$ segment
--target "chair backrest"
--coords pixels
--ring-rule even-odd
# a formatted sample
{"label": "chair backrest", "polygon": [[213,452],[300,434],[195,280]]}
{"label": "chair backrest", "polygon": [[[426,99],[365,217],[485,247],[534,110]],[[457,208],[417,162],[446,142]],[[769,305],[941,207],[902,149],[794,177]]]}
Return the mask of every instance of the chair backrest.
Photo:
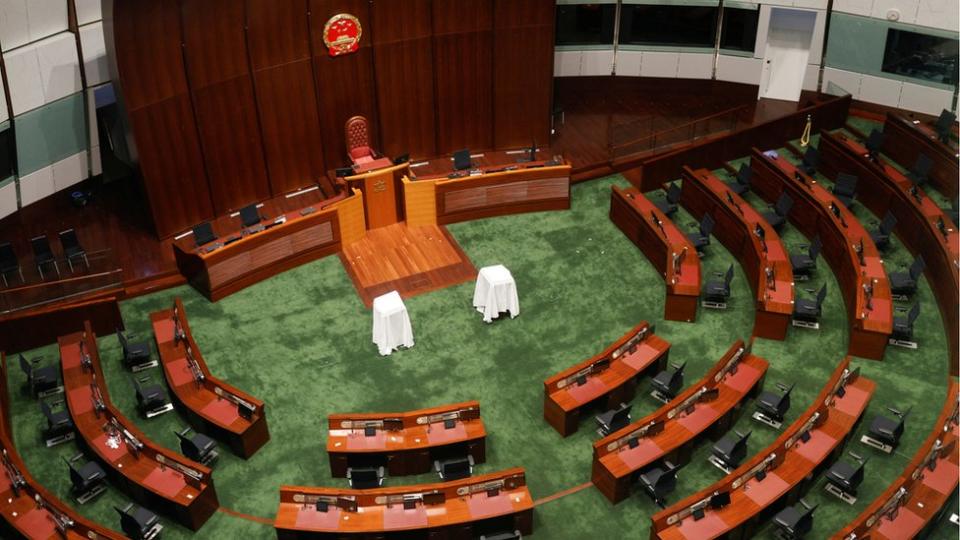
{"label": "chair backrest", "polygon": [[351,479],[355,482],[362,484],[373,483],[377,483],[379,480],[379,471],[375,468],[358,468],[351,471]]}
{"label": "chair backrest", "polygon": [[799,519],[793,528],[793,533],[797,535],[802,535],[812,530],[813,518],[813,514],[818,506],[818,504],[808,508],[805,506],[801,505],[801,507],[804,511],[800,515]]}
{"label": "chair backrest", "polygon": [[625,404],[616,410],[611,418],[610,426],[626,425],[629,418],[632,407],[633,406],[629,404]]}
{"label": "chair backrest", "polygon": [[40,401],[40,408],[42,412],[47,419],[49,423],[54,424],[53,413],[48,403],[44,401]]}
{"label": "chair backrest", "polygon": [[808,255],[812,260],[816,260],[819,254],[822,249],[822,242],[818,234],[811,243],[808,249]]}
{"label": "chair backrest", "polygon": [[705,237],[710,236],[715,225],[715,222],[711,214],[707,213],[702,218],[699,226],[700,234]]}
{"label": "chair backrest", "polygon": [[812,146],[808,146],[804,154],[802,159],[803,163],[811,167],[815,167],[819,164],[820,160],[819,152],[816,148]]}
{"label": "chair backrest", "polygon": [[671,203],[676,203],[680,200],[681,190],[675,181],[669,185],[667,192],[667,200]]}
{"label": "chair backrest", "polygon": [[52,257],[52,252],[47,235],[40,235],[30,240],[31,246],[35,256],[37,259],[48,258]]}
{"label": "chair backrest", "polygon": [[744,162],[740,167],[737,173],[737,180],[740,184],[745,186],[749,186],[752,178],[752,170],[748,164]]}
{"label": "chair backrest", "polygon": [[834,191],[839,194],[851,196],[855,193],[858,180],[857,176],[845,173],[838,173]]}
{"label": "chair backrest", "polygon": [[18,354],[19,364],[21,369],[28,377],[32,376],[32,366],[29,361],[27,361],[23,354]]}
{"label": "chair backrest", "polygon": [[143,391],[142,386],[138,380],[134,377],[131,377],[131,381],[134,387],[138,400],[141,400],[143,397]]}
{"label": "chair backrest", "polygon": [[356,148],[363,147],[370,147],[369,132],[369,127],[368,120],[363,116],[357,115],[348,119],[345,124],[345,139],[348,152]]}
{"label": "chair backrest", "polygon": [[946,109],[943,109],[934,125],[936,131],[941,134],[949,132],[952,124],[956,119],[956,114]]}
{"label": "chair backrest", "polygon": [[775,209],[776,213],[780,216],[785,218],[788,214],[793,205],[793,201],[791,197],[785,191],[781,193],[776,204]]}
{"label": "chair backrest", "polygon": [[681,364],[674,370],[672,374],[675,377],[684,375],[683,374],[685,369],[686,361]]}
{"label": "chair backrest", "polygon": [[922,255],[918,255],[914,260],[911,265],[909,271],[909,275],[913,280],[917,280],[925,269],[925,262]]}
{"label": "chair backrest", "polygon": [[217,238],[213,231],[212,225],[208,222],[203,222],[191,228],[192,230],[195,242],[198,247],[210,242],[211,242]]}
{"label": "chair backrest", "polygon": [[239,213],[243,227],[250,227],[258,224],[261,220],[256,204],[252,204],[241,208]]}
{"label": "chair backrest", "polygon": [[911,170],[917,181],[921,182],[925,181],[933,165],[933,160],[924,153],[919,154],[915,163]]}
{"label": "chair backrest", "polygon": [[887,212],[881,222],[879,229],[882,234],[889,235],[895,227],[897,223],[897,219],[891,212]]}
{"label": "chair backrest", "polygon": [[879,151],[882,147],[884,140],[884,136],[883,132],[877,129],[873,129],[869,135],[865,145],[869,152],[873,153]]}
{"label": "chair backrest", "polygon": [[823,284],[818,293],[816,299],[816,304],[818,309],[820,309],[825,299],[827,292],[827,283]]}
{"label": "chair backrest", "polygon": [[726,272],[724,281],[726,286],[729,287],[732,281],[734,270],[733,264],[731,264]]}
{"label": "chair backrest", "polygon": [[116,331],[117,338],[125,354],[126,354],[128,347],[128,342],[125,336],[122,331],[118,328]]}
{"label": "chair backrest", "polygon": [[75,231],[73,228],[62,231],[58,234],[61,245],[64,251],[80,250],[80,244]]}
{"label": "chair backrest", "polygon": [[909,326],[912,327],[915,321],[918,317],[920,312],[920,302],[918,301],[913,305],[908,313],[907,320]]}

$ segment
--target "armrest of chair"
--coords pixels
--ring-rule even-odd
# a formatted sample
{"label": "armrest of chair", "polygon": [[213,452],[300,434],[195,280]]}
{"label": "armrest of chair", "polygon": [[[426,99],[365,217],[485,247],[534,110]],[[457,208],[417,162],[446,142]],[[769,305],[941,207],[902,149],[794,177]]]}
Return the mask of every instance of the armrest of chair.
{"label": "armrest of chair", "polygon": [[894,408],[890,407],[886,407],[888,411],[897,416],[902,416],[903,414],[902,412]]}
{"label": "armrest of chair", "polygon": [[804,288],[803,290],[810,294],[816,294],[816,290],[811,288]]}

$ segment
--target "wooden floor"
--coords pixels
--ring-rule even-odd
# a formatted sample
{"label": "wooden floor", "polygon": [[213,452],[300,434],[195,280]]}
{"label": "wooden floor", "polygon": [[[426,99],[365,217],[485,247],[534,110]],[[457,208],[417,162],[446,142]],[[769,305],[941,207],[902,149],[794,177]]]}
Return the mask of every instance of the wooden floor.
{"label": "wooden floor", "polygon": [[341,260],[365,305],[370,308],[375,297],[396,290],[405,298],[472,280],[477,277],[477,270],[447,230],[441,226],[409,227],[403,222],[389,226],[367,231],[366,237],[344,248],[340,255]]}

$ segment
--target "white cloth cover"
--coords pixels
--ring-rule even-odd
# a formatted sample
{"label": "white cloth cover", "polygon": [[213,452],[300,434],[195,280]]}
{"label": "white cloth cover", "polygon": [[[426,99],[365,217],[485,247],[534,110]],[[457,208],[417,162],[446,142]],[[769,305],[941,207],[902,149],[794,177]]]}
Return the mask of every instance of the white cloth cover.
{"label": "white cloth cover", "polygon": [[483,267],[479,272],[474,292],[473,305],[484,316],[483,320],[489,324],[494,318],[498,318],[500,312],[509,311],[512,319],[520,313],[518,296],[514,279],[509,270],[502,265]]}
{"label": "white cloth cover", "polygon": [[396,290],[373,299],[373,341],[378,347],[380,355],[389,355],[397,348],[401,346],[409,348],[414,345],[413,333],[407,310],[402,299]]}

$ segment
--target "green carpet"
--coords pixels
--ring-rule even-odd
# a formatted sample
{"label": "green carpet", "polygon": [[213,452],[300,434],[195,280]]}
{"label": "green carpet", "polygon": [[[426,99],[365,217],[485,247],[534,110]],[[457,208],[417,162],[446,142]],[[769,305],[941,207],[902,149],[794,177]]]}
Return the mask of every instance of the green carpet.
{"label": "green carpet", "polygon": [[[143,339],[151,339],[148,313],[170,306],[174,297],[182,297],[195,337],[213,373],[265,401],[272,440],[247,462],[224,451],[213,473],[222,506],[271,520],[276,509],[280,484],[346,486],[344,479],[331,479],[325,451],[326,416],[334,412],[401,411],[478,398],[488,433],[487,462],[477,467],[477,474],[522,465],[534,497],[539,499],[589,481],[593,425],[584,420],[578,433],[563,440],[542,418],[542,380],[599,351],[642,319],[655,324],[657,334],[672,342],[671,362],[687,362],[687,383],[697,380],[737,338],[750,336],[754,301],[741,266],[716,240],[703,262],[706,278],[734,263],[733,299],[726,313],[701,309],[696,324],[663,321],[664,286],[661,277],[641,253],[607,218],[611,184],[628,185],[624,178],[614,177],[573,186],[573,210],[486,219],[448,227],[477,268],[500,262],[512,270],[520,292],[522,315],[486,326],[471,305],[471,282],[406,300],[417,342],[413,348],[380,358],[370,340],[371,319],[337,258],[331,257],[283,273],[212,305],[187,286],[123,302],[121,307],[126,325]],[[813,538],[822,538],[847,523],[896,476],[927,434],[943,402],[946,343],[931,291],[924,282],[919,295],[924,307],[918,326],[920,350],[890,349],[885,362],[855,361],[878,386],[868,417],[891,405],[914,408],[898,455],[880,456],[854,441],[850,446],[871,459],[860,502],[855,507],[821,497],[818,483],[807,499],[821,503]],[[791,330],[786,342],[758,340],[753,352],[771,362],[766,382],[797,382],[789,422],[805,409],[846,350],[845,312],[837,284],[824,261],[812,286],[828,283],[826,314],[821,331]],[[593,487],[537,507],[534,521],[536,538],[637,538],[645,536],[654,505],[639,492],[614,508]],[[74,443],[47,450],[40,440],[41,416],[36,404],[18,391],[25,377],[13,368],[9,375],[16,442],[32,474],[66,500],[70,483],[61,457],[78,452]],[[175,431],[186,424],[176,412],[149,421],[137,418],[132,385],[121,366],[117,339],[107,335],[98,341],[113,402],[158,443],[177,449]],[[165,538],[273,538],[273,527],[217,513],[196,536],[165,519]],[[721,474],[705,461],[710,444],[702,444],[682,473],[674,501],[719,479]],[[113,490],[78,511],[113,528],[118,524],[112,507],[128,500],[118,489]],[[750,453],[757,452],[778,435],[743,416],[735,428],[752,431]],[[642,391],[633,402],[634,419],[654,411],[659,405]],[[434,481],[434,474],[388,479],[388,486]],[[788,228],[783,235],[791,247],[806,242],[799,233]],[[695,220],[681,210],[675,221],[685,229]],[[888,261],[899,264],[904,248],[897,246]],[[56,358],[55,346],[31,353]]]}

